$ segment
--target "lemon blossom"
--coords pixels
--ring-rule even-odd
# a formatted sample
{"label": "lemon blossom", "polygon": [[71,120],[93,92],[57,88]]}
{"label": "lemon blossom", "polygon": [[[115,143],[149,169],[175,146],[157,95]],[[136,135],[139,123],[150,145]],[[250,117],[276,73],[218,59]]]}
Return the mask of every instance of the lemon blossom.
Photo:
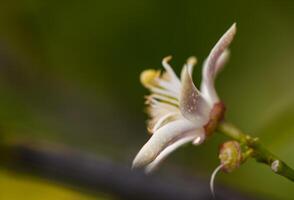
{"label": "lemon blossom", "polygon": [[215,89],[214,82],[216,76],[220,71],[228,59],[229,55],[228,47],[232,41],[236,31],[236,26],[234,23],[219,40],[213,48],[203,65],[202,81],[200,91],[196,87],[193,82],[192,77],[193,66],[198,62],[195,57],[189,58],[184,66],[183,66],[180,79],[177,76],[169,64],[170,56],[163,59],[162,64],[165,70],[164,72],[153,70],[147,70],[142,73],[140,78],[143,85],[150,90],[151,94],[146,97],[147,111],[150,116],[148,123],[148,130],[152,135],[136,156],[133,162],[133,167],[141,167],[145,166],[147,172],[151,171],[166,157],[173,151],[182,145],[191,142],[196,145],[201,144],[214,130],[217,124],[221,119],[224,111],[224,107],[219,98]]}

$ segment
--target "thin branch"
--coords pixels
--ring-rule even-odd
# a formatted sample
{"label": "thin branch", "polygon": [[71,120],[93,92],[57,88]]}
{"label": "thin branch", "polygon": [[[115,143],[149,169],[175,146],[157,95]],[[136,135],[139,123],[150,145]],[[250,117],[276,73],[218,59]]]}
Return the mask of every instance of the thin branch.
{"label": "thin branch", "polygon": [[253,150],[252,154],[251,154],[253,158],[255,158],[258,162],[266,164],[270,166],[273,172],[282,176],[292,181],[294,181],[294,170],[287,165],[286,163],[266,149],[260,142],[258,138],[252,137],[249,135],[244,133],[239,129],[233,125],[229,123],[225,122],[221,122],[223,123],[220,123],[217,130],[223,134],[246,145]]}

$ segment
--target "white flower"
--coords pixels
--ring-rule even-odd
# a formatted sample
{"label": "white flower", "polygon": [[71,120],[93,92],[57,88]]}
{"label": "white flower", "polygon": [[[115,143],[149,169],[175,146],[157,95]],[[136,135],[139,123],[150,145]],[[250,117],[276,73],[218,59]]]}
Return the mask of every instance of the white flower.
{"label": "white flower", "polygon": [[228,59],[229,54],[228,47],[232,41],[236,31],[236,26],[234,23],[225,34],[220,39],[211,51],[208,57],[204,63],[202,77],[201,90],[199,91],[194,84],[192,78],[193,67],[197,61],[195,57],[189,58],[183,68],[181,74],[181,79],[179,79],[169,64],[171,57],[167,57],[163,59],[162,64],[165,70],[161,75],[161,71],[151,70],[146,70],[141,75],[141,81],[143,85],[149,89],[151,93],[147,98],[146,102],[148,106],[147,110],[150,116],[148,123],[148,131],[153,134],[146,144],[141,149],[133,161],[133,167],[141,167],[146,166],[146,171],[149,172],[155,168],[164,158],[177,148],[185,143],[192,142],[196,145],[201,144],[210,133],[213,132],[224,111],[223,107],[217,105],[222,105],[214,87],[214,81],[216,76]]}

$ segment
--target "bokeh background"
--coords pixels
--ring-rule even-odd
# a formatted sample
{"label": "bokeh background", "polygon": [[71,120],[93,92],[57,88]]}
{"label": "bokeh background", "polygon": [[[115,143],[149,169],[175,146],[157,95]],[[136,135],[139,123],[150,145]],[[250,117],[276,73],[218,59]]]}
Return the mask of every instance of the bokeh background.
{"label": "bokeh background", "polygon": [[[195,54],[200,61],[205,59],[213,45],[232,23],[237,22],[238,32],[231,48],[232,54],[230,61],[217,80],[217,90],[228,107],[227,118],[246,131],[258,136],[269,149],[294,167],[294,55],[294,4],[291,0],[275,1],[268,0],[258,1],[197,1],[193,0],[173,1],[162,0],[120,1],[43,1],[33,0],[0,2],[0,128],[2,141],[31,140],[61,145],[80,150],[121,165],[129,167],[136,153],[149,137],[145,129],[144,97],[148,92],[139,83],[140,72],[147,68],[161,69],[161,60],[164,56],[173,55],[172,65],[178,74],[187,57]],[[115,194],[106,193],[97,189],[98,193],[94,194],[28,174],[16,172],[8,167],[0,167],[0,199],[73,199],[77,200],[100,199],[116,199]],[[230,174],[218,174],[217,183],[236,191],[260,198],[271,199],[293,199],[294,193],[293,183],[272,173],[268,167],[250,160],[238,170]],[[203,180],[207,187],[210,174],[218,164],[217,153],[219,143],[226,139],[216,134],[210,141],[199,147],[188,145],[181,148],[169,157],[156,174],[172,176],[184,173]],[[194,75],[195,84],[199,84],[201,76],[201,62],[196,68]]]}

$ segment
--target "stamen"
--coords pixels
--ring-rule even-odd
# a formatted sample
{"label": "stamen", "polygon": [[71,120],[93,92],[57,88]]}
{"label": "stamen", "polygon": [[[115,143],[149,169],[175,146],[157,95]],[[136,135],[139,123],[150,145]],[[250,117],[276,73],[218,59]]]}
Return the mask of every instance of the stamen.
{"label": "stamen", "polygon": [[172,104],[168,104],[157,100],[158,99],[151,98],[147,98],[145,103],[153,107],[154,108],[158,109],[159,112],[159,109],[164,109],[168,111],[177,111],[178,107],[177,109],[176,105]]}
{"label": "stamen", "polygon": [[170,97],[157,94],[152,94],[147,98],[154,98],[163,102],[167,102],[168,103],[177,105],[179,104],[178,100],[175,99]]}
{"label": "stamen", "polygon": [[210,183],[210,188],[213,198],[215,198],[215,197],[214,182],[216,174],[221,170],[224,165],[222,164],[218,166],[213,172],[211,176]]}
{"label": "stamen", "polygon": [[165,80],[161,77],[156,79],[158,86],[162,88],[172,92],[177,96],[181,95],[180,94],[180,89],[177,85],[170,81]]}
{"label": "stamen", "polygon": [[194,65],[198,64],[197,63],[197,58],[193,56],[191,58],[190,56],[187,60],[187,63],[188,71],[190,74],[191,76],[192,74]]}
{"label": "stamen", "polygon": [[155,93],[162,95],[165,95],[171,97],[175,99],[178,99],[177,95],[170,91],[159,88],[151,87],[150,90]]}
{"label": "stamen", "polygon": [[197,62],[197,58],[194,56],[192,56],[187,59],[187,64],[190,65],[195,65]]}
{"label": "stamen", "polygon": [[172,59],[172,56],[168,56],[166,57],[162,60],[162,64],[165,69],[167,72],[171,77],[172,81],[173,81],[177,84],[180,84],[180,80],[179,79],[168,62]]}
{"label": "stamen", "polygon": [[168,63],[172,58],[171,54],[170,56],[168,56],[164,57],[162,61],[163,65],[170,65]]}
{"label": "stamen", "polygon": [[143,86],[146,86],[144,87],[148,88],[153,85],[155,84],[155,79],[160,76],[160,71],[151,69],[150,69],[143,71],[140,76],[140,80]]}
{"label": "stamen", "polygon": [[173,76],[175,75],[176,76],[171,67],[169,63],[169,62],[172,58],[172,56],[168,56],[164,58],[163,57],[162,64],[163,66],[168,73]]}

